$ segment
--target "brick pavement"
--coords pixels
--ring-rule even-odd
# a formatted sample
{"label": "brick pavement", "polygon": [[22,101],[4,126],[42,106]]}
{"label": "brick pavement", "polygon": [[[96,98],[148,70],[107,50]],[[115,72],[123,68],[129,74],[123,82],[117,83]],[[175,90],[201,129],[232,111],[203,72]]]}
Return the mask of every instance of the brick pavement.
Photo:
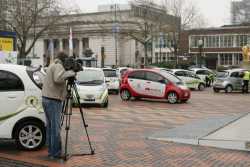
{"label": "brick pavement", "polygon": [[[87,121],[89,125],[88,129],[95,148],[96,148],[96,154],[92,156],[77,157],[73,157],[65,163],[61,163],[54,161],[49,161],[47,157],[46,148],[35,152],[25,152],[16,150],[14,144],[10,142],[0,142],[0,157],[32,163],[40,165],[51,166],[84,166],[93,167],[97,166],[118,167],[171,167],[216,166],[250,166],[250,156],[248,152],[233,151],[206,147],[195,146],[148,140],[145,137],[159,130],[173,128],[197,120],[214,116],[221,116],[236,113],[246,113],[250,111],[247,104],[250,102],[250,95],[243,95],[238,93],[234,93],[229,95],[221,93],[217,95],[210,91],[201,92],[195,91],[192,94],[192,98],[188,103],[172,105],[168,104],[164,101],[137,101],[123,102],[115,95],[110,96],[110,105],[108,109],[93,108],[89,108],[85,110]],[[69,152],[79,153],[83,152],[87,153],[88,149],[85,136],[82,130],[78,112],[74,111],[72,119],[72,126],[70,142],[70,148],[74,148]]]}
{"label": "brick pavement", "polygon": [[26,163],[22,161],[18,161],[4,158],[0,158],[0,166],[3,167],[45,167],[42,165],[37,165],[29,163]]}

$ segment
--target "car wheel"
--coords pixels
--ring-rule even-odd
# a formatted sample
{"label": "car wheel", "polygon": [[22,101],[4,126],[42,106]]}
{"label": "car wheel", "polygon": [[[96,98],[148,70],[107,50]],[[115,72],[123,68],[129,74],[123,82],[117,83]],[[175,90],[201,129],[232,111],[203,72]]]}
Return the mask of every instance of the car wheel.
{"label": "car wheel", "polygon": [[233,87],[231,85],[227,85],[229,86],[226,86],[225,91],[227,93],[231,93],[233,91]]}
{"label": "car wheel", "polygon": [[130,92],[127,90],[125,89],[121,91],[120,94],[122,100],[126,101],[130,100],[131,96]]}
{"label": "car wheel", "polygon": [[27,121],[22,123],[16,128],[15,135],[14,137],[16,141],[17,146],[21,149],[28,150],[36,150],[40,148],[45,144],[46,138],[45,128],[41,123],[34,121]]}
{"label": "car wheel", "polygon": [[205,85],[201,83],[200,83],[198,87],[199,91],[203,91],[205,89]]}
{"label": "car wheel", "polygon": [[174,104],[178,102],[178,96],[176,92],[170,92],[167,97],[167,99],[170,104]]}
{"label": "car wheel", "polygon": [[215,93],[219,93],[220,90],[215,88],[213,88],[213,90]]}

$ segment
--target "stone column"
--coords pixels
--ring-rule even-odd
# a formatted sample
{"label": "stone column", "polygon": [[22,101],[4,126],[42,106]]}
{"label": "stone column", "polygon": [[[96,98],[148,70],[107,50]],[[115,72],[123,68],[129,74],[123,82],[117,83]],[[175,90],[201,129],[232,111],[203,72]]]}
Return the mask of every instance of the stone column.
{"label": "stone column", "polygon": [[236,61],[236,54],[234,53],[232,53],[232,65],[236,65],[237,64]]}
{"label": "stone column", "polygon": [[220,54],[218,54],[217,57],[217,66],[220,66],[221,65],[220,58]]}
{"label": "stone column", "polygon": [[64,50],[63,47],[63,39],[59,39],[59,50],[60,52]]}
{"label": "stone column", "polygon": [[83,52],[82,54],[83,50],[83,42],[82,38],[78,38],[79,44],[78,42],[79,46],[79,57],[83,57],[82,56]]}
{"label": "stone column", "polygon": [[50,55],[52,62],[54,59],[54,41],[55,40],[51,39],[49,41],[49,49]]}

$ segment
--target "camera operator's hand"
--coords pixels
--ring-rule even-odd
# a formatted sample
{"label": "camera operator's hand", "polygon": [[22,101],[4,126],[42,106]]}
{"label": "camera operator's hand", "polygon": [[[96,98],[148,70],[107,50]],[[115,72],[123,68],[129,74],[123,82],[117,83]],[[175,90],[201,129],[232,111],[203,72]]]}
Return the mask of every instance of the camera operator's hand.
{"label": "camera operator's hand", "polygon": [[75,77],[76,76],[76,72],[72,71],[74,70],[68,70],[70,71],[66,71],[64,75],[65,78]]}

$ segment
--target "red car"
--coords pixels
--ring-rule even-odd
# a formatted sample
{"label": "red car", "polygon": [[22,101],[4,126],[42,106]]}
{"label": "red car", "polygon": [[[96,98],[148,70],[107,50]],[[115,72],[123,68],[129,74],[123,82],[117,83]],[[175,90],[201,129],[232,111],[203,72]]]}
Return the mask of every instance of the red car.
{"label": "red car", "polygon": [[163,70],[145,69],[142,69],[138,70],[131,70],[126,73],[122,79],[122,81],[120,87],[120,95],[122,99],[122,100],[126,101],[130,99],[131,97],[140,98],[167,99],[169,103],[173,104],[179,102],[185,102],[189,100],[190,96],[190,91],[179,78],[172,74],[168,72]]}

